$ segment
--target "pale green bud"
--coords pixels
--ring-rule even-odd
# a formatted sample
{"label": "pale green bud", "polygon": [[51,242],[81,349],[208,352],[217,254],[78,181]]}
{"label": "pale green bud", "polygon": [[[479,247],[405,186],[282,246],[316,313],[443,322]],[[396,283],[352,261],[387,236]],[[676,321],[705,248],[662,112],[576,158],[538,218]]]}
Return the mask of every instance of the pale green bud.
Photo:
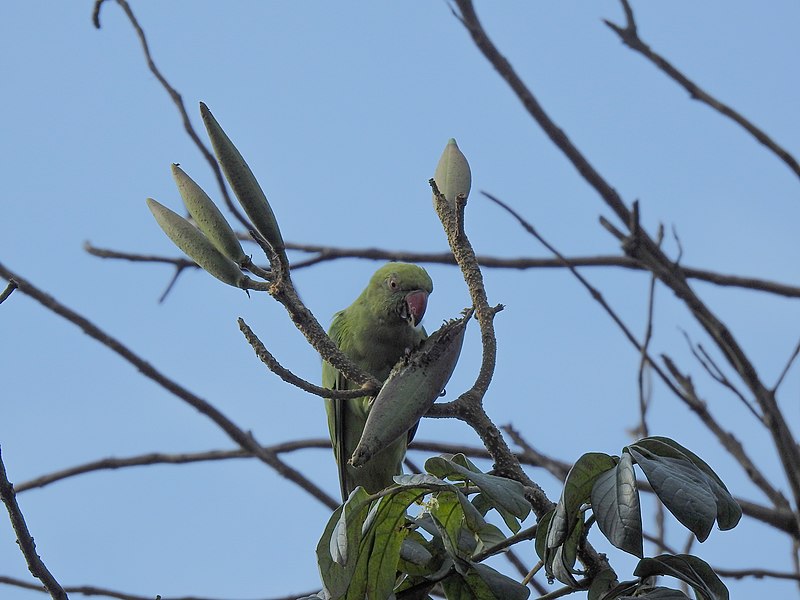
{"label": "pale green bud", "polygon": [[255,228],[278,254],[287,262],[284,243],[276,218],[261,187],[243,157],[216,120],[206,105],[200,102],[201,115],[213,147],[215,154],[225,176],[244,210]]}
{"label": "pale green bud", "polygon": [[176,164],[171,167],[173,176],[184,204],[198,227],[213,245],[224,255],[239,265],[243,264],[247,258],[235,233],[220,211],[203,189]]}
{"label": "pale green bud", "polygon": [[451,207],[455,208],[455,201],[458,194],[463,194],[466,198],[469,194],[471,186],[471,173],[468,161],[458,147],[455,139],[451,138],[448,142],[438,162],[434,176],[435,181],[440,193],[444,195]]}
{"label": "pale green bud", "polygon": [[223,255],[203,234],[200,230],[178,214],[149,197],[147,203],[156,220],[161,228],[177,247],[198,264],[203,269],[221,281],[232,286],[244,289],[249,278],[244,275],[233,261]]}

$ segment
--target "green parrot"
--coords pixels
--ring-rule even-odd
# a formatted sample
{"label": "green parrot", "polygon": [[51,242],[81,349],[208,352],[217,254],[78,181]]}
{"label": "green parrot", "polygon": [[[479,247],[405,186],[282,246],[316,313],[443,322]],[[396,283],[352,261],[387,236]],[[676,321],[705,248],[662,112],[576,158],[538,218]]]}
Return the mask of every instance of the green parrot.
{"label": "green parrot", "polygon": [[[426,309],[428,297],[433,288],[432,280],[424,269],[414,264],[395,262],[384,265],[375,272],[365,289],[349,307],[335,314],[329,332],[331,338],[343,352],[360,367],[382,382],[386,380],[393,366],[409,351],[416,349],[428,335],[420,324]],[[402,473],[402,465],[408,443],[416,432],[416,424],[408,433],[370,459],[366,464],[358,468],[347,464],[360,440],[370,408],[371,397],[363,397],[349,400],[325,400],[330,435],[339,473],[340,486],[343,500],[358,486],[363,486],[369,494],[377,492],[393,484],[393,476]],[[358,388],[327,362],[323,362],[322,383],[325,388],[341,390]]]}

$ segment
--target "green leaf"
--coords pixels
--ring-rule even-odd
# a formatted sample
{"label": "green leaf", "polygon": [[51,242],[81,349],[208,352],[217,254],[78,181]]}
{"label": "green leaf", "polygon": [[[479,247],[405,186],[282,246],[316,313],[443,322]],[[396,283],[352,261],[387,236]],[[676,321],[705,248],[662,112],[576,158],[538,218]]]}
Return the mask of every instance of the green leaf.
{"label": "green leaf", "polygon": [[634,469],[630,454],[624,452],[619,463],[613,468],[602,473],[596,480],[591,492],[592,510],[600,530],[614,546],[639,558],[643,556],[642,519]]}
{"label": "green leaf", "polygon": [[643,447],[660,456],[686,457],[693,462],[706,477],[714,494],[717,507],[717,522],[720,530],[729,530],[736,526],[740,520],[742,515],[741,507],[732,496],[723,482],[709,465],[698,456],[672,439],[659,436],[654,436],[638,440],[633,446]]}
{"label": "green leaf", "polygon": [[[461,574],[457,573],[448,577],[442,581],[442,586],[447,600],[475,600],[479,597],[473,591]],[[494,600],[493,596],[489,595],[486,600]]]}
{"label": "green leaf", "polygon": [[462,506],[455,493],[451,492],[443,492],[438,494],[431,504],[430,514],[432,515],[442,531],[445,547],[448,553],[455,558],[466,558],[466,554],[461,549],[460,540],[464,522],[464,514]]}
{"label": "green leaf", "polygon": [[448,600],[526,600],[530,594],[530,590],[516,581],[498,572],[487,565],[476,563],[471,563],[463,574],[459,573],[449,577],[442,582],[446,596]]}
{"label": "green leaf", "polygon": [[400,553],[400,570],[406,573],[414,575],[420,575],[428,573],[431,562],[433,559],[433,555],[426,547],[426,540],[422,535],[415,531],[409,531],[401,546]]}
{"label": "green leaf", "polygon": [[367,591],[369,598],[388,598],[394,588],[401,547],[408,531],[405,526],[406,520],[406,508],[416,500],[420,493],[419,489],[407,489],[384,497],[380,499],[375,519],[369,532],[374,538],[368,562]]}
{"label": "green leaf", "polygon": [[358,552],[362,539],[362,527],[370,508],[369,495],[363,488],[359,487],[351,493],[347,501],[333,513],[317,546],[316,552],[318,564],[324,588],[331,599],[342,598],[347,591],[354,573],[358,559]]}
{"label": "green leaf", "polygon": [[703,542],[709,535],[717,515],[716,500],[707,479],[691,461],[686,458],[678,458],[656,455],[643,447],[632,445],[627,448],[644,473],[655,493],[670,512],[675,516],[677,520],[694,533],[699,542]]}
{"label": "green leaf", "polygon": [[617,578],[616,573],[611,569],[604,569],[593,578],[588,591],[587,600],[598,600],[615,585]]}
{"label": "green leaf", "polygon": [[468,468],[458,464],[457,460],[465,461],[463,454],[453,456],[452,460],[442,457],[433,457],[427,460],[424,468],[430,473],[441,478],[448,478],[452,480],[469,480],[481,490],[493,504],[506,510],[522,521],[527,517],[531,509],[530,503],[524,498],[524,486],[517,481],[473,471]]}
{"label": "green leaf", "polygon": [[425,487],[435,491],[440,487],[448,489],[454,489],[453,485],[435,476],[426,473],[424,474],[407,474],[397,475],[393,478],[396,484],[405,487]]}
{"label": "green leaf", "polygon": [[628,581],[624,581],[617,584],[612,587],[606,592],[601,594],[597,600],[614,600],[630,593],[635,593],[639,588],[642,580],[630,580]]}
{"label": "green leaf", "polygon": [[617,600],[692,600],[681,591],[662,587],[656,587],[636,596],[619,596]]}
{"label": "green leaf", "polygon": [[643,578],[660,575],[673,577],[685,582],[693,588],[699,600],[729,600],[729,593],[726,587],[713,570],[706,562],[694,556],[686,554],[672,555],[664,554],[653,558],[646,558],[641,560],[634,571],[634,575]]}
{"label": "green leaf", "polygon": [[[530,589],[513,579],[506,576],[485,564],[479,563],[473,563],[472,566],[474,571],[486,585],[494,596],[501,600],[526,600],[530,594]],[[467,573],[467,581],[472,581],[471,573]]]}
{"label": "green leaf", "polygon": [[579,458],[569,471],[566,477],[563,490],[548,530],[547,547],[554,548],[562,544],[566,538],[573,530],[579,518],[579,511],[582,505],[589,501],[593,485],[599,476],[615,466],[616,462],[614,458],[604,453],[586,453]]}
{"label": "green leaf", "polygon": [[538,520],[535,542],[535,549],[539,559],[546,563],[547,563],[547,555],[548,549],[546,543],[549,526],[554,513],[554,509],[551,509]]}
{"label": "green leaf", "polygon": [[577,559],[578,548],[584,531],[584,523],[583,518],[579,519],[574,528],[566,540],[554,549],[550,563],[550,574],[563,583],[575,587],[577,586],[577,582],[573,576],[575,563]]}
{"label": "green leaf", "polygon": [[472,504],[485,516],[489,510],[494,510],[498,513],[512,533],[517,533],[520,531],[521,527],[520,521],[513,515],[509,512],[501,507],[494,505],[490,499],[483,493],[478,493],[471,500]]}

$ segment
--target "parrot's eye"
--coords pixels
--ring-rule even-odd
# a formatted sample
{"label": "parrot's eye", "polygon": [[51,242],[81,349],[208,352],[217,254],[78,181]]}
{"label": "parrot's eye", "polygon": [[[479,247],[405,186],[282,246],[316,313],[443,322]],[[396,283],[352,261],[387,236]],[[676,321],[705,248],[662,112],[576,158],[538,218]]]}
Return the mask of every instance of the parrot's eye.
{"label": "parrot's eye", "polygon": [[394,290],[398,288],[398,282],[396,278],[392,276],[387,279],[387,284],[390,289]]}

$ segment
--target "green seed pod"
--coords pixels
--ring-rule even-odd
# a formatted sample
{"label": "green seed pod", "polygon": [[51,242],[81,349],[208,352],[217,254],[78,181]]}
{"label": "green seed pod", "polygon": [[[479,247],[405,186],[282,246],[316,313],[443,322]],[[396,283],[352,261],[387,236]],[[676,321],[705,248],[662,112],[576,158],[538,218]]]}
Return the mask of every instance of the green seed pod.
{"label": "green seed pod", "polygon": [[407,433],[430,408],[441,393],[451,376],[459,357],[467,323],[474,311],[470,310],[461,318],[448,321],[428,338],[420,348],[399,362],[393,369],[371,406],[360,441],[350,461],[353,466],[358,467],[363,465],[373,456]]}
{"label": "green seed pod", "polygon": [[216,120],[206,105],[200,102],[201,115],[218,161],[230,185],[244,210],[255,228],[287,264],[284,242],[277,221],[264,193],[251,170],[238,150]]}
{"label": "green seed pod", "polygon": [[242,247],[233,230],[228,223],[221,212],[202,188],[175,163],[171,167],[174,180],[185,205],[198,227],[219,251],[238,265],[242,265],[247,259]]}
{"label": "green seed pod", "polygon": [[205,237],[201,231],[181,216],[151,198],[147,198],[147,204],[159,225],[174,244],[206,271],[218,279],[229,285],[245,289],[249,278],[244,275],[233,261],[226,257]]}
{"label": "green seed pod", "polygon": [[471,173],[468,161],[458,147],[455,139],[451,138],[448,142],[439,160],[434,176],[435,181],[440,193],[444,195],[451,207],[455,208],[456,197],[460,194],[468,197],[471,186]]}

